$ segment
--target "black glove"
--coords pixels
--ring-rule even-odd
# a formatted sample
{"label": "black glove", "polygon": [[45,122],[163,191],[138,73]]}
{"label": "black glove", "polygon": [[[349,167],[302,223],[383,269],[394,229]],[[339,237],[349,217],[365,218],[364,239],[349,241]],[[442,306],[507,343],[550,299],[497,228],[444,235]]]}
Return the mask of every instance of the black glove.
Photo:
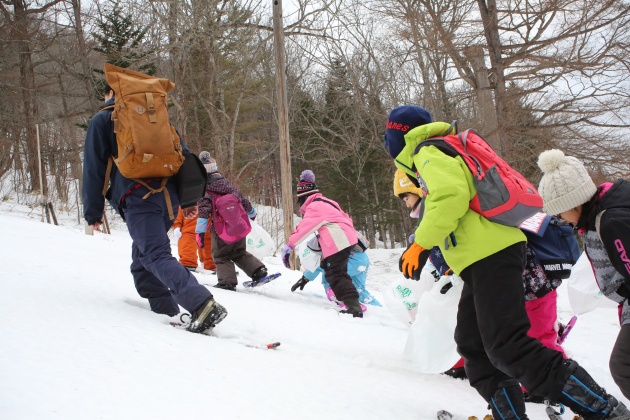
{"label": "black glove", "polygon": [[303,276],[291,287],[291,292],[293,292],[299,288],[301,290],[303,290],[305,286],[310,281]]}

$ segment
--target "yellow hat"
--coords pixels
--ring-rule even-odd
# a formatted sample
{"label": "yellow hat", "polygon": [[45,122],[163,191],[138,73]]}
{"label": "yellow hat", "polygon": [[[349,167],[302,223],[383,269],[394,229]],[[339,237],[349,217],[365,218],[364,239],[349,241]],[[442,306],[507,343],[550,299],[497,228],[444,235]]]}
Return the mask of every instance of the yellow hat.
{"label": "yellow hat", "polygon": [[400,169],[396,170],[393,187],[394,195],[398,196],[404,193],[411,193],[422,197],[423,193],[421,189],[415,186],[407,174]]}

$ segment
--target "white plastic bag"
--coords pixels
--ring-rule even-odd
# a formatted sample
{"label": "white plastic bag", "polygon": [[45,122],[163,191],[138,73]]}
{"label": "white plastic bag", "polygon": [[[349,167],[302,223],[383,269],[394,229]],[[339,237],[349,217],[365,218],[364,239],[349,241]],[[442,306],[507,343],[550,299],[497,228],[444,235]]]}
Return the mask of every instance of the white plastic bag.
{"label": "white plastic bag", "polygon": [[[423,294],[418,303],[418,308],[415,321],[410,329],[404,352],[404,358],[417,370],[424,373],[441,373],[451,368],[461,357],[457,352],[454,337],[458,305],[463,287],[463,281],[457,276],[443,276],[432,288],[429,292]],[[453,282],[453,286],[444,294],[440,293],[441,288],[449,282]]]}
{"label": "white plastic bag", "polygon": [[431,272],[434,268],[427,262],[421,273],[421,277],[419,281],[408,279],[402,277],[389,285],[383,294],[383,302],[393,316],[404,324],[408,326],[412,324],[416,316],[418,302],[423,293],[430,290],[435,280]]}
{"label": "white plastic bag", "polygon": [[303,268],[309,271],[314,271],[320,266],[322,253],[316,236],[313,234],[306,240],[301,243],[298,247],[298,255],[302,268]]}
{"label": "white plastic bag", "polygon": [[257,258],[261,259],[272,254],[276,248],[275,244],[269,234],[254,220],[250,220],[250,222],[252,229],[246,238],[246,250]]}
{"label": "white plastic bag", "polygon": [[600,291],[589,260],[585,253],[582,254],[576,263],[572,268],[570,277],[566,280],[567,284],[568,296],[570,305],[575,314],[580,315],[591,311],[600,307],[607,307],[616,308],[617,304],[613,301],[609,299]]}

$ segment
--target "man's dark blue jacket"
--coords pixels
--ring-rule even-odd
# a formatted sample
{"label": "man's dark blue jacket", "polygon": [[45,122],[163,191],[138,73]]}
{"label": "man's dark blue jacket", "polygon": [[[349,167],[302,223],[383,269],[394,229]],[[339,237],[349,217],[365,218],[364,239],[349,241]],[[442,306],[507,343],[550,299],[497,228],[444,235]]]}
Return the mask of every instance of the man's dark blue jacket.
{"label": "man's dark blue jacket", "polygon": [[[114,132],[114,125],[111,119],[112,109],[99,111],[92,119],[87,131],[84,147],[83,176],[83,187],[82,192],[84,208],[84,218],[90,226],[96,222],[101,223],[104,206],[104,197],[101,192],[104,186],[108,159],[112,156],[117,156],[118,149]],[[106,196],[112,207],[122,215],[120,199],[137,183],[131,179],[123,177],[114,163],[113,163],[110,178],[110,185]],[[105,107],[114,105],[114,97],[105,103]],[[181,140],[184,150],[189,151],[182,139]],[[168,183],[173,184],[172,177]],[[174,187],[169,189],[174,192]]]}

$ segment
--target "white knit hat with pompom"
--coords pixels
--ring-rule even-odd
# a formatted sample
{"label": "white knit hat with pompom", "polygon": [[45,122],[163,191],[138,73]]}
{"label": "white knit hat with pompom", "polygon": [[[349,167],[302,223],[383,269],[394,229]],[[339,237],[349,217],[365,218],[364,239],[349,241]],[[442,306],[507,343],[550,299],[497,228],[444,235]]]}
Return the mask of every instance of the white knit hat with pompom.
{"label": "white knit hat with pompom", "polygon": [[538,165],[544,173],[538,189],[544,201],[544,211],[552,215],[556,215],[565,212],[589,201],[597,191],[596,187],[583,164],[576,157],[566,156],[561,150],[553,149],[541,153],[538,160]]}

